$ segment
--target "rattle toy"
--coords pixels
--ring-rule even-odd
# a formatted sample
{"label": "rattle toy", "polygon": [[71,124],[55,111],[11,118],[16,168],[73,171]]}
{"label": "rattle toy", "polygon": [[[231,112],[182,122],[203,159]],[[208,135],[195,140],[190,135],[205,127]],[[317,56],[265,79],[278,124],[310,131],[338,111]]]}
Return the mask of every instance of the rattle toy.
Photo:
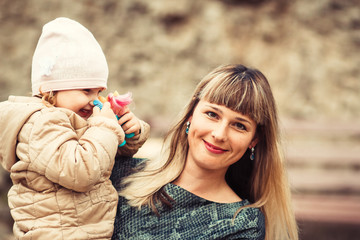
{"label": "rattle toy", "polygon": [[[123,108],[128,105],[132,102],[132,94],[129,92],[123,95],[119,95],[117,91],[113,92],[115,93],[109,93],[107,97],[105,98],[101,96],[99,96],[99,100],[94,100],[93,102],[94,106],[98,106],[101,110],[103,106],[103,103],[108,102],[110,103],[111,107],[115,114],[117,119],[119,120],[121,116],[117,115],[120,114]],[[125,134],[126,139],[127,138],[131,138],[136,134],[132,133],[129,133],[131,134]],[[125,140],[118,146],[120,147],[124,146],[126,144],[126,140]]]}

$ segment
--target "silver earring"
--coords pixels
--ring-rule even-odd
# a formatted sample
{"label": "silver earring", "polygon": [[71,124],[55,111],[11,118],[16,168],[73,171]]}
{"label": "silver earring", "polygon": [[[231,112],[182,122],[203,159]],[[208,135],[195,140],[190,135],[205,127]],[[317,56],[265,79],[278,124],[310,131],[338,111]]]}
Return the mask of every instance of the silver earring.
{"label": "silver earring", "polygon": [[250,160],[254,160],[255,159],[255,155],[254,151],[255,151],[254,147],[252,147],[251,150]]}
{"label": "silver earring", "polygon": [[186,124],[187,126],[185,131],[187,135],[188,134],[190,125],[190,124],[189,120]]}

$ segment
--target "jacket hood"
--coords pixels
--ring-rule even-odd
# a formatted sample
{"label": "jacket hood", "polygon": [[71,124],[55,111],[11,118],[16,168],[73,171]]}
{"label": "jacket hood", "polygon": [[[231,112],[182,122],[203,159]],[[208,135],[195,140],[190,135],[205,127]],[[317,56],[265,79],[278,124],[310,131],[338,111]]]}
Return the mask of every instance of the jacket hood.
{"label": "jacket hood", "polygon": [[42,109],[46,107],[42,102],[41,98],[33,97],[22,97],[10,96],[8,100],[0,103],[0,163],[8,172],[17,160],[16,155],[16,149],[17,137],[19,132],[24,124],[33,113]]}

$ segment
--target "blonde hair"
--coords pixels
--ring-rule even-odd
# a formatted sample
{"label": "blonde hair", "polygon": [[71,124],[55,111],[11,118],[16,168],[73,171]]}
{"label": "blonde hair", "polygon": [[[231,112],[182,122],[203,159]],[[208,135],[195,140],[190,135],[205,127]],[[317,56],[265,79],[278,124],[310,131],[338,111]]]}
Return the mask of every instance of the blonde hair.
{"label": "blonde hair", "polygon": [[[257,123],[256,136],[259,140],[255,152],[255,161],[250,161],[248,152],[238,161],[229,168],[226,175],[227,182],[240,197],[249,199],[253,203],[247,207],[260,208],[265,216],[266,228],[266,239],[287,239],[298,240],[297,226],[291,204],[291,196],[283,161],[283,157],[280,145],[278,121],[276,106],[270,86],[266,78],[260,71],[240,65],[227,65],[218,67],[202,79],[196,88],[192,98],[186,107],[182,116],[176,125],[171,128],[165,139],[164,148],[164,157],[156,161],[147,161],[143,169],[124,179],[124,189],[119,193],[126,198],[131,206],[140,207],[147,204],[157,213],[156,205],[163,204],[171,205],[171,199],[163,189],[164,185],[173,181],[180,175],[184,167],[188,148],[187,136],[185,132],[186,123],[201,99],[227,107],[250,117]],[[234,216],[242,210],[238,209]]]}
{"label": "blonde hair", "polygon": [[49,91],[50,92],[45,92],[43,93],[40,88],[40,91],[39,89],[40,93],[36,96],[42,99],[42,103],[46,106],[48,107],[52,107],[56,105],[56,96],[57,92]]}

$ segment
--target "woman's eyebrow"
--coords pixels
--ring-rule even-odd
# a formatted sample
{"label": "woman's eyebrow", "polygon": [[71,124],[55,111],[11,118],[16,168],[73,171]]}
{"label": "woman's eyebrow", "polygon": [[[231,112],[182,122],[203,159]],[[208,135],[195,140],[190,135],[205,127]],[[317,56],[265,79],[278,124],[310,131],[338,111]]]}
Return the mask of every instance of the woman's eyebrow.
{"label": "woman's eyebrow", "polygon": [[222,110],[214,106],[210,105],[206,105],[206,106],[211,108],[215,110],[221,112],[219,113],[223,113]]}
{"label": "woman's eyebrow", "polygon": [[236,117],[236,120],[244,122],[246,122],[251,125],[251,122],[248,120],[244,118]]}

